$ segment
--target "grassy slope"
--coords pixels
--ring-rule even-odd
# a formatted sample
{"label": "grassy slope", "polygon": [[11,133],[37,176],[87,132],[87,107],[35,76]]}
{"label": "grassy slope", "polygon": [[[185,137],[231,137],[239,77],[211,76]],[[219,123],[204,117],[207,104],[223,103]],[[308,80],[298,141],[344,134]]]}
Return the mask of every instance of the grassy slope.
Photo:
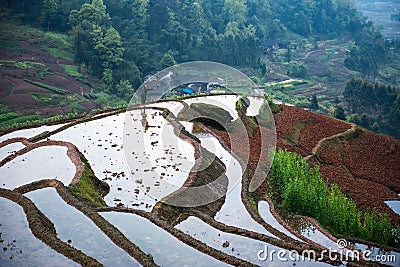
{"label": "grassy slope", "polygon": [[71,38],[65,34],[44,31],[25,25],[19,25],[11,20],[6,20],[7,16],[3,11],[4,18],[0,22],[0,127],[0,132],[12,128],[44,122],[48,122],[89,112],[99,108],[102,109],[121,104],[121,99],[96,91],[99,81],[86,73],[85,69],[74,63],[73,47]]}

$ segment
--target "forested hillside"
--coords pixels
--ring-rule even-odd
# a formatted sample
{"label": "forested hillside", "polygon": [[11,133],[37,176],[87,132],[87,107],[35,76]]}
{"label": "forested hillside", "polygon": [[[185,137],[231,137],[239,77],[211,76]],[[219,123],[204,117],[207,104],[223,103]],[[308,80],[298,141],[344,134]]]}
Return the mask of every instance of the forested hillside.
{"label": "forested hillside", "polygon": [[[5,23],[23,24],[38,28],[45,32],[55,32],[62,35],[65,41],[69,42],[76,76],[88,75],[97,79],[99,83],[92,87],[94,93],[86,94],[89,100],[96,99],[100,107],[114,96],[127,100],[148,75],[175,64],[195,60],[205,60],[223,63],[245,70],[257,83],[271,83],[269,94],[302,107],[317,107],[321,113],[335,115],[338,107],[342,118],[357,111],[348,109],[348,102],[343,93],[346,82],[355,77],[367,78],[396,87],[399,82],[400,42],[384,39],[379,29],[356,9],[352,0],[289,0],[275,1],[253,0],[170,0],[73,0],[69,1],[51,0],[0,0]],[[293,78],[301,79],[288,84],[278,83]],[[310,106],[311,100],[320,104]]]}
{"label": "forested hillside", "polygon": [[398,88],[377,83],[374,84],[367,79],[351,79],[346,85],[344,93],[344,97],[349,104],[350,111],[354,114],[348,119],[352,122],[372,130],[382,132],[393,136],[400,137],[400,132],[399,128],[400,122],[400,89]]}
{"label": "forested hillside", "polygon": [[102,79],[102,84],[105,90],[114,90],[115,85],[127,86],[126,79],[135,87],[140,84],[141,78],[145,75],[178,62],[193,60],[207,60],[220,62],[239,67],[260,67],[259,58],[262,53],[261,44],[272,40],[291,41],[313,36],[330,37],[337,37],[345,35],[357,35],[364,28],[368,31],[369,27],[357,14],[351,0],[325,1],[306,0],[302,1],[219,0],[215,1],[207,0],[190,1],[176,0],[171,1],[139,0],[128,1],[122,0],[65,1],[49,0],[38,0],[24,1],[1,1],[24,21],[40,26],[47,30],[69,33],[74,37],[75,59],[78,63],[83,63],[91,73]]}

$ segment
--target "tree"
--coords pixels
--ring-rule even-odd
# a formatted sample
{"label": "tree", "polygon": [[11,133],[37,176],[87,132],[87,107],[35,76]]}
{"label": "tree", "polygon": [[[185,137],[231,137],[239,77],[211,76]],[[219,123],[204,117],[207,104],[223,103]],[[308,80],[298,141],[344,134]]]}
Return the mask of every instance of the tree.
{"label": "tree", "polygon": [[361,119],[359,115],[360,114],[352,114],[349,119],[349,122],[359,125],[361,125]]}
{"label": "tree", "polygon": [[361,116],[361,126],[365,127],[365,128],[369,129],[371,125],[371,118],[365,113],[364,112]]}
{"label": "tree", "polygon": [[113,72],[113,76],[115,81],[127,80],[131,83],[134,88],[138,88],[142,84],[141,73],[137,66],[134,62],[126,60],[125,60],[120,64],[114,68]]}
{"label": "tree", "polygon": [[291,64],[289,69],[287,73],[290,76],[297,78],[305,78],[307,76],[307,72],[308,72],[306,67],[302,64]]}
{"label": "tree", "polygon": [[379,123],[375,121],[372,125],[371,128],[372,131],[377,132],[378,132],[380,128]]}
{"label": "tree", "polygon": [[118,96],[122,98],[126,98],[132,95],[134,90],[134,89],[132,85],[129,81],[130,80],[120,80],[119,84],[116,85],[116,92]]}
{"label": "tree", "polygon": [[94,24],[92,34],[94,45],[95,43],[94,49],[99,53],[103,68],[113,68],[118,65],[123,61],[122,56],[123,58],[124,49],[122,46],[121,38],[119,34],[116,29],[111,26],[107,29],[104,35],[100,26]]}
{"label": "tree", "polygon": [[109,15],[106,12],[106,8],[102,0],[93,0],[91,4],[83,4],[80,9],[71,11],[69,18],[69,23],[72,27],[71,32],[74,39],[75,57],[76,63],[84,63],[88,66],[93,74],[100,77],[104,71],[102,64],[102,60],[100,57],[99,50],[95,48],[102,36],[110,19]]}
{"label": "tree", "polygon": [[121,40],[123,40],[123,45],[125,49],[124,59],[133,62],[136,66],[140,66],[140,70],[146,73],[155,69],[157,65],[154,58],[157,56],[156,45],[149,40],[149,0],[134,0],[132,1],[128,1],[118,2],[114,4],[110,3],[110,13],[115,19],[115,23],[113,25],[121,35]]}
{"label": "tree", "polygon": [[54,18],[57,13],[58,9],[58,5],[56,0],[43,0],[42,7],[41,16],[40,14],[39,21],[42,23],[40,24],[46,23],[47,25],[47,30],[50,30],[50,26],[51,22]]}
{"label": "tree", "polygon": [[310,109],[317,110],[319,109],[319,106],[316,94],[315,93],[312,97],[312,99],[310,101]]}
{"label": "tree", "polygon": [[69,23],[72,27],[72,31],[75,32],[76,29],[81,29],[85,31],[92,31],[93,25],[97,25],[102,27],[106,25],[110,20],[110,16],[106,12],[106,7],[102,0],[92,0],[92,4],[83,4],[80,10],[75,10],[71,11],[69,19]]}
{"label": "tree", "polygon": [[107,68],[105,69],[104,69],[101,80],[101,84],[100,86],[103,92],[112,92],[113,90],[114,81],[113,77],[113,73],[112,69],[108,68]]}
{"label": "tree", "polygon": [[119,33],[112,27],[108,28],[104,36],[103,35],[102,30],[99,26],[95,26],[92,33],[94,45],[95,43],[94,49],[97,51],[102,62],[103,72],[103,76],[101,80],[103,89],[104,91],[111,92],[113,91],[114,77],[114,70],[123,60],[122,58],[124,50],[122,46]]}
{"label": "tree", "polygon": [[337,105],[334,112],[334,117],[341,120],[346,120],[345,112],[343,107],[341,105]]}
{"label": "tree", "polygon": [[246,1],[244,0],[225,0],[224,6],[223,9],[223,17],[227,18],[227,22],[233,22],[237,24],[241,28],[245,26],[247,14],[247,8]]}
{"label": "tree", "polygon": [[168,52],[164,54],[162,58],[160,64],[161,62],[161,67],[164,68],[170,67],[177,64],[177,63],[172,55],[172,53],[170,52]]}
{"label": "tree", "polygon": [[376,75],[378,68],[379,63],[385,62],[388,47],[385,42],[379,30],[375,26],[370,23],[366,23],[364,27],[356,36],[355,40],[355,44],[350,50],[345,60],[345,64],[348,68],[359,71],[363,74],[369,77],[371,75]]}
{"label": "tree", "polygon": [[207,31],[212,27],[208,21],[205,17],[203,8],[199,2],[196,1],[191,4],[188,4],[184,10],[189,15],[184,19],[184,23],[188,29],[190,33],[187,39],[191,41],[187,45],[191,51],[188,51],[191,57],[198,60],[201,59],[201,56],[195,52],[200,50],[205,47],[204,45],[204,41],[211,37],[212,39],[212,34],[208,36]]}
{"label": "tree", "polygon": [[92,4],[83,4],[80,10],[75,10],[70,13],[70,22],[75,39],[76,60],[89,66],[93,74],[101,78],[101,87],[104,92],[114,92],[113,86],[120,81],[115,79],[115,69],[123,62],[124,50],[120,34],[114,27],[109,25],[110,17],[106,11],[106,7],[102,0],[92,0]]}

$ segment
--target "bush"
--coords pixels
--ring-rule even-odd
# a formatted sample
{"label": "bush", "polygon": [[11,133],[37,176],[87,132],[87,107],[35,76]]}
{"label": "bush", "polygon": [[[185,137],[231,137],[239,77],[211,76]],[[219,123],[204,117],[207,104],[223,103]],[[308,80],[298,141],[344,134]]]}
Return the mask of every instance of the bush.
{"label": "bush", "polygon": [[344,109],[341,105],[337,105],[335,108],[334,115],[335,118],[342,120],[346,120],[346,117]]}
{"label": "bush", "polygon": [[286,211],[292,214],[297,214],[315,218],[321,225],[334,234],[349,236],[395,247],[400,247],[398,226],[394,227],[390,222],[387,214],[379,214],[375,209],[371,212],[367,212],[359,210],[355,202],[341,191],[337,185],[333,184],[329,186],[320,173],[318,167],[310,168],[305,160],[295,153],[288,152],[280,150],[276,153],[272,167],[267,178],[269,182],[276,190],[281,200],[281,207]]}
{"label": "bush", "polygon": [[[273,101],[273,97],[272,96],[268,96],[268,104],[272,113],[275,114],[279,113],[281,111],[279,105],[274,103]],[[260,110],[261,112],[263,109],[263,107],[261,107]],[[265,104],[264,102],[263,106]]]}
{"label": "bush", "polygon": [[33,123],[32,122],[37,120],[40,118],[36,115],[18,116],[18,114],[15,114],[15,116],[10,114],[9,118],[7,120],[3,120],[0,122],[0,126],[3,127],[7,127],[11,126],[12,127],[17,127],[21,125]]}
{"label": "bush", "polygon": [[294,64],[290,66],[290,68],[287,73],[289,76],[297,78],[305,78],[307,76],[307,72],[308,72],[306,68],[303,64]]}
{"label": "bush", "polygon": [[99,106],[103,107],[107,105],[108,102],[109,104],[109,102],[108,98],[104,96],[101,96],[97,98],[96,101]]}
{"label": "bush", "polygon": [[70,105],[71,109],[74,110],[81,111],[85,111],[86,109],[78,103],[76,102],[72,102]]}

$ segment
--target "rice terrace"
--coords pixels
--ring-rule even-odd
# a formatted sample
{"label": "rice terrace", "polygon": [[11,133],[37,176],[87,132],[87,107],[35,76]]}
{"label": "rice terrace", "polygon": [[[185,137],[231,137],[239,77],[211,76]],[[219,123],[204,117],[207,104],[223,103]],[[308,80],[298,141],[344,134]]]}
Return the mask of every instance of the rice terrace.
{"label": "rice terrace", "polygon": [[198,0],[194,1],[126,0],[0,0],[0,266],[298,266],[303,267],[336,266],[400,266],[400,4],[398,0],[376,2],[371,0],[279,0]]}
{"label": "rice terrace", "polygon": [[[143,84],[129,107],[96,113],[57,123],[12,131],[1,136],[0,190],[2,217],[1,225],[2,265],[39,265],[49,261],[53,265],[144,265],[253,266],[274,264],[278,266],[340,266],[346,261],[348,266],[374,266],[379,263],[398,267],[400,257],[398,225],[400,221],[398,206],[400,199],[399,167],[400,142],[394,138],[370,132],[348,123],[291,106],[275,103],[264,96],[254,94],[254,84],[241,73],[224,65],[208,62],[193,62],[175,66],[160,72]],[[204,88],[197,96],[178,97],[181,93]],[[211,80],[223,74],[228,78],[223,86]],[[271,251],[286,255],[286,260],[279,260]],[[355,154],[363,159],[354,163]]]}

